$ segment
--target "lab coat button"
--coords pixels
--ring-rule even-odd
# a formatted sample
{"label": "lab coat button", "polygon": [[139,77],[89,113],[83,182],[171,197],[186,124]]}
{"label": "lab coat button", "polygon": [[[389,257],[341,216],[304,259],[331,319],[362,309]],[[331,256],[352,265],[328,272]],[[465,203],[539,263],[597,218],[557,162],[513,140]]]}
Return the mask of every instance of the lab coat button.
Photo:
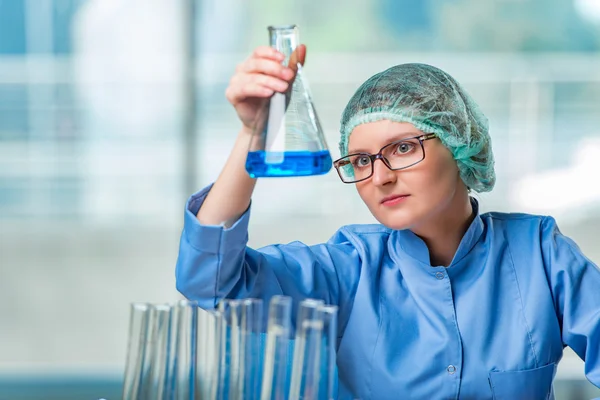
{"label": "lab coat button", "polygon": [[449,365],[447,368],[447,372],[450,374],[454,374],[456,371],[456,367],[452,365]]}
{"label": "lab coat button", "polygon": [[445,274],[442,272],[437,272],[435,275],[436,278],[440,280],[444,279]]}

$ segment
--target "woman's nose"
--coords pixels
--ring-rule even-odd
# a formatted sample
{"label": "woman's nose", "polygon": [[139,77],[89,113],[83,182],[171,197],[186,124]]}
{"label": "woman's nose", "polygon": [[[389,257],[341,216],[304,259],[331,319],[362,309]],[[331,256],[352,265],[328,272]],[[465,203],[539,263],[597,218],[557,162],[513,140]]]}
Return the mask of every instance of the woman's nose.
{"label": "woman's nose", "polygon": [[373,165],[373,171],[372,182],[376,185],[381,186],[396,180],[396,172],[388,168],[384,161],[380,159],[376,159]]}

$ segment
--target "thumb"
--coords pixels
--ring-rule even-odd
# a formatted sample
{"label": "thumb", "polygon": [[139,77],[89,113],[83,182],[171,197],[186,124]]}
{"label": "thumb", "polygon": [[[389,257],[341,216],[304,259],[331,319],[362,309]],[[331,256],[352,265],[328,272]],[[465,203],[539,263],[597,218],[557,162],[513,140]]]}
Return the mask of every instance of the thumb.
{"label": "thumb", "polygon": [[304,66],[306,57],[306,45],[305,45],[302,44],[297,47],[298,57],[298,63],[299,63],[303,66]]}
{"label": "thumb", "polygon": [[296,71],[297,69],[297,65],[299,64],[303,66],[305,61],[306,55],[306,46],[304,45],[300,45],[291,53],[288,65],[292,70]]}

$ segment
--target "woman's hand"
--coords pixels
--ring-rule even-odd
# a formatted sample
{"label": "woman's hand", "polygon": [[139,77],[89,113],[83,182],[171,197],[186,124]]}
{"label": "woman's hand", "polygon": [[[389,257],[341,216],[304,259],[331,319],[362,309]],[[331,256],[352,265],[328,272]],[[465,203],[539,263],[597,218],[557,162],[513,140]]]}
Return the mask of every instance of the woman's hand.
{"label": "woman's hand", "polygon": [[295,78],[298,64],[304,64],[306,53],[306,46],[300,44],[292,54],[289,61],[289,67],[282,65],[284,55],[271,47],[263,46],[256,48],[251,56],[238,65],[225,92],[227,100],[233,105],[243,125],[244,130],[251,132],[257,122],[262,107],[270,96],[277,92],[285,93]]}

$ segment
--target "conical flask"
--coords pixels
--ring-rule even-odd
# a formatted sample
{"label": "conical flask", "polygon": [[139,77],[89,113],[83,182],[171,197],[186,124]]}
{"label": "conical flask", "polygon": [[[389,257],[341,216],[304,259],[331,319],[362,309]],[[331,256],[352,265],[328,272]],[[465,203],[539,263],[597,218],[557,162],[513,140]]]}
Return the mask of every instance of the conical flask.
{"label": "conical flask", "polygon": [[269,26],[270,45],[286,56],[282,63],[298,71],[293,82],[285,93],[276,92],[265,104],[257,119],[246,162],[246,169],[251,177],[283,177],[316,175],[325,174],[331,169],[332,161],[307,83],[302,72],[302,67],[297,61],[295,50],[299,42],[299,33],[296,25]]}

